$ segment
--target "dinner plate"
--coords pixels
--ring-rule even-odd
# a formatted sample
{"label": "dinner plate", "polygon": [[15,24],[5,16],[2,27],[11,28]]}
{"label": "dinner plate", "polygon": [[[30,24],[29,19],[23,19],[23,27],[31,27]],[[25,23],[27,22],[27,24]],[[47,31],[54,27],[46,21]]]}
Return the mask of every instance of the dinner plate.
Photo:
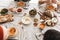
{"label": "dinner plate", "polygon": [[[16,24],[12,22],[10,23],[6,23],[2,25],[6,26],[7,30],[8,37],[7,40],[9,38],[18,39],[18,40],[22,39],[22,34],[23,36],[22,31],[22,29],[20,25],[18,24]],[[17,31],[15,35],[14,36],[10,36],[9,33],[9,29],[13,27],[16,28]]]}
{"label": "dinner plate", "polygon": [[[8,37],[15,38],[21,39],[20,38],[21,32],[21,28],[18,24],[10,23],[5,23],[7,24],[3,24],[7,27],[7,31]],[[9,32],[10,28],[15,28],[16,30],[16,31],[15,35],[11,36],[10,37]]]}

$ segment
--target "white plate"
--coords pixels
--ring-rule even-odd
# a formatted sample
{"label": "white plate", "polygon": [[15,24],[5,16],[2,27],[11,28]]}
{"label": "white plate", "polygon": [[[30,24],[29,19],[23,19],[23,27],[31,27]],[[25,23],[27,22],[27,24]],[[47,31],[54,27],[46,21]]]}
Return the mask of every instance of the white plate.
{"label": "white plate", "polygon": [[[7,33],[10,39],[11,38],[12,38],[20,40],[22,35],[22,30],[20,25],[13,23],[6,23],[2,25],[6,26],[7,30],[6,34]],[[15,35],[13,36],[9,36],[9,29],[12,27],[16,28],[17,31]],[[6,37],[6,36],[5,35],[5,37]]]}
{"label": "white plate", "polygon": [[[19,26],[15,24],[11,23],[10,23],[6,26],[8,26],[8,34],[10,37],[17,37],[19,34],[19,27],[18,29]],[[11,36],[9,34],[10,27],[11,28],[15,28],[16,30],[16,31],[15,35]]]}
{"label": "white plate", "polygon": [[[18,32],[17,28],[16,28],[12,26],[13,27],[9,28],[8,32],[10,37],[15,37],[16,36]],[[10,31],[11,28],[15,28],[16,30],[15,34],[12,36],[11,36],[9,31]]]}

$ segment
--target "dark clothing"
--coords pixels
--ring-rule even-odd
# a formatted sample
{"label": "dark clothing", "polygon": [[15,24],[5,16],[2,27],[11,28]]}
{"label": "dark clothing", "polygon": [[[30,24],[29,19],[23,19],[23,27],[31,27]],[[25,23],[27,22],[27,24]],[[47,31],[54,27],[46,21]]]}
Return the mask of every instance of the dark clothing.
{"label": "dark clothing", "polygon": [[44,35],[44,36],[43,40],[60,40],[60,32],[59,32],[55,30],[50,30],[46,31],[46,33]]}

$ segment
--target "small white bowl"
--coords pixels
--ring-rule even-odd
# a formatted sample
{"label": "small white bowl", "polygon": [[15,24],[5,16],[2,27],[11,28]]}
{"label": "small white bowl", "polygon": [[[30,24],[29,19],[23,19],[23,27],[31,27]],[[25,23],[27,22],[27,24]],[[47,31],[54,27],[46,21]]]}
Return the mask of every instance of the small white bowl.
{"label": "small white bowl", "polygon": [[52,18],[52,22],[57,23],[58,19],[57,21],[57,18],[53,17],[55,18]]}
{"label": "small white bowl", "polygon": [[22,23],[26,24],[30,24],[31,22],[31,18],[27,16],[24,16],[22,19]]}
{"label": "small white bowl", "polygon": [[20,7],[19,6],[16,10],[16,14],[17,12],[18,14],[22,12],[23,11],[19,12],[17,10],[19,9],[24,10]]}

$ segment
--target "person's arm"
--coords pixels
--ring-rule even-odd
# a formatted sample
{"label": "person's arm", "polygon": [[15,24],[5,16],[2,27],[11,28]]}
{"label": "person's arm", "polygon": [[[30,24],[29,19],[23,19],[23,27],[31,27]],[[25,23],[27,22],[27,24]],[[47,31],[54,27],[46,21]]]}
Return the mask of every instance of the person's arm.
{"label": "person's arm", "polygon": [[5,27],[5,26],[0,25],[2,27],[4,34],[4,40],[6,40],[8,37],[8,31]]}

